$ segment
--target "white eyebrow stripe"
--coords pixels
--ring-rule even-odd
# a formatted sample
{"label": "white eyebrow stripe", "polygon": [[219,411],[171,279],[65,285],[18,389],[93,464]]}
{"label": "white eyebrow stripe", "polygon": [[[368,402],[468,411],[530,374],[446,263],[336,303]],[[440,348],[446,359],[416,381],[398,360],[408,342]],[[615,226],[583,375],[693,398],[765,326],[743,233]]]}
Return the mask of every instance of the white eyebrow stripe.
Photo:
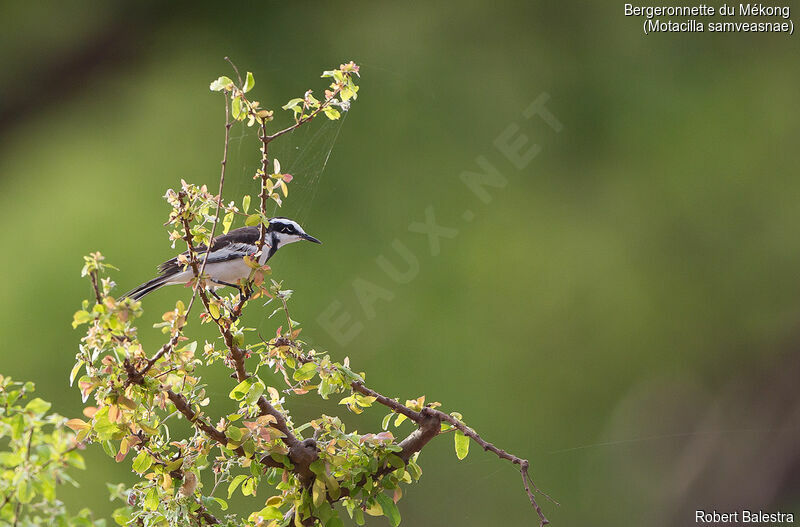
{"label": "white eyebrow stripe", "polygon": [[296,230],[301,231],[303,230],[298,223],[293,220],[281,218],[271,220],[271,223],[279,225],[286,227],[291,227]]}

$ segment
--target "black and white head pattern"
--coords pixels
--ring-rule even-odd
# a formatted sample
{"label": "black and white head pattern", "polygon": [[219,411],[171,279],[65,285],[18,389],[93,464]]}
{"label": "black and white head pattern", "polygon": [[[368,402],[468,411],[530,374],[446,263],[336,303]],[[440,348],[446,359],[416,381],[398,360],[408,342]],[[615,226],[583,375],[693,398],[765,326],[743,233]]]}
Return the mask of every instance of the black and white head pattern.
{"label": "black and white head pattern", "polygon": [[274,249],[276,250],[287,244],[302,240],[307,240],[317,243],[321,243],[317,239],[307,234],[298,223],[290,219],[282,217],[275,217],[270,220],[268,232],[270,233],[271,240],[274,244]]}

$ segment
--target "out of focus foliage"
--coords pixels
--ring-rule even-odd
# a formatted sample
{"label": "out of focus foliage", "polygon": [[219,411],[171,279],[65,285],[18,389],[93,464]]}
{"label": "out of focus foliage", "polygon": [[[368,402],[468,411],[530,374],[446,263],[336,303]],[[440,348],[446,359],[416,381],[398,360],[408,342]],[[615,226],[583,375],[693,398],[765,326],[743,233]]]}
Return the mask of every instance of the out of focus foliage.
{"label": "out of focus foliage", "polygon": [[74,434],[65,426],[66,418],[50,411],[52,404],[38,397],[31,397],[36,388],[33,382],[15,382],[11,378],[0,375],[0,525],[12,525],[16,527],[33,527],[43,525],[59,527],[74,526],[105,526],[105,519],[95,520],[87,507],[72,515],[57,497],[58,485],[75,483],[71,475],[71,468],[85,469],[84,460],[77,450],[79,444]]}

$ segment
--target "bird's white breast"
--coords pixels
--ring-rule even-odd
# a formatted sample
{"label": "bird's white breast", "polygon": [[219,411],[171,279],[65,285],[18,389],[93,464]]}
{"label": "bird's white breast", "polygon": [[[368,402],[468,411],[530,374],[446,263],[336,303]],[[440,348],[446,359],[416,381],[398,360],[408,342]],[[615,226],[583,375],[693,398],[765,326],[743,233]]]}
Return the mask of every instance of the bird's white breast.
{"label": "bird's white breast", "polygon": [[235,259],[217,263],[208,263],[206,269],[206,274],[213,280],[234,284],[241,279],[245,279],[250,276],[251,268],[241,259]]}

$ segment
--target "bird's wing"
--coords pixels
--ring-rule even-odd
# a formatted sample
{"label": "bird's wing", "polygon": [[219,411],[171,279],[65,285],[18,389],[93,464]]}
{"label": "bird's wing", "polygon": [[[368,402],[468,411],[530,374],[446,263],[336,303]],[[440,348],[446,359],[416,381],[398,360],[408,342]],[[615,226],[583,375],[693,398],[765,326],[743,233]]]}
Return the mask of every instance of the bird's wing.
{"label": "bird's wing", "polygon": [[257,248],[255,244],[245,243],[230,243],[221,248],[213,249],[208,256],[208,263],[216,263],[234,259],[238,259],[248,255],[252,255],[256,252]]}
{"label": "bird's wing", "polygon": [[[226,234],[215,237],[211,245],[211,251],[208,258],[208,263],[215,263],[243,257],[252,254],[256,251],[256,243],[259,238],[259,229],[253,225],[232,230]],[[163,275],[170,275],[182,271],[184,267],[177,262],[179,258],[175,257],[159,265],[158,270]],[[201,245],[195,248],[196,253],[201,254],[205,253],[207,249],[205,245]],[[181,254],[188,256],[188,251]]]}

